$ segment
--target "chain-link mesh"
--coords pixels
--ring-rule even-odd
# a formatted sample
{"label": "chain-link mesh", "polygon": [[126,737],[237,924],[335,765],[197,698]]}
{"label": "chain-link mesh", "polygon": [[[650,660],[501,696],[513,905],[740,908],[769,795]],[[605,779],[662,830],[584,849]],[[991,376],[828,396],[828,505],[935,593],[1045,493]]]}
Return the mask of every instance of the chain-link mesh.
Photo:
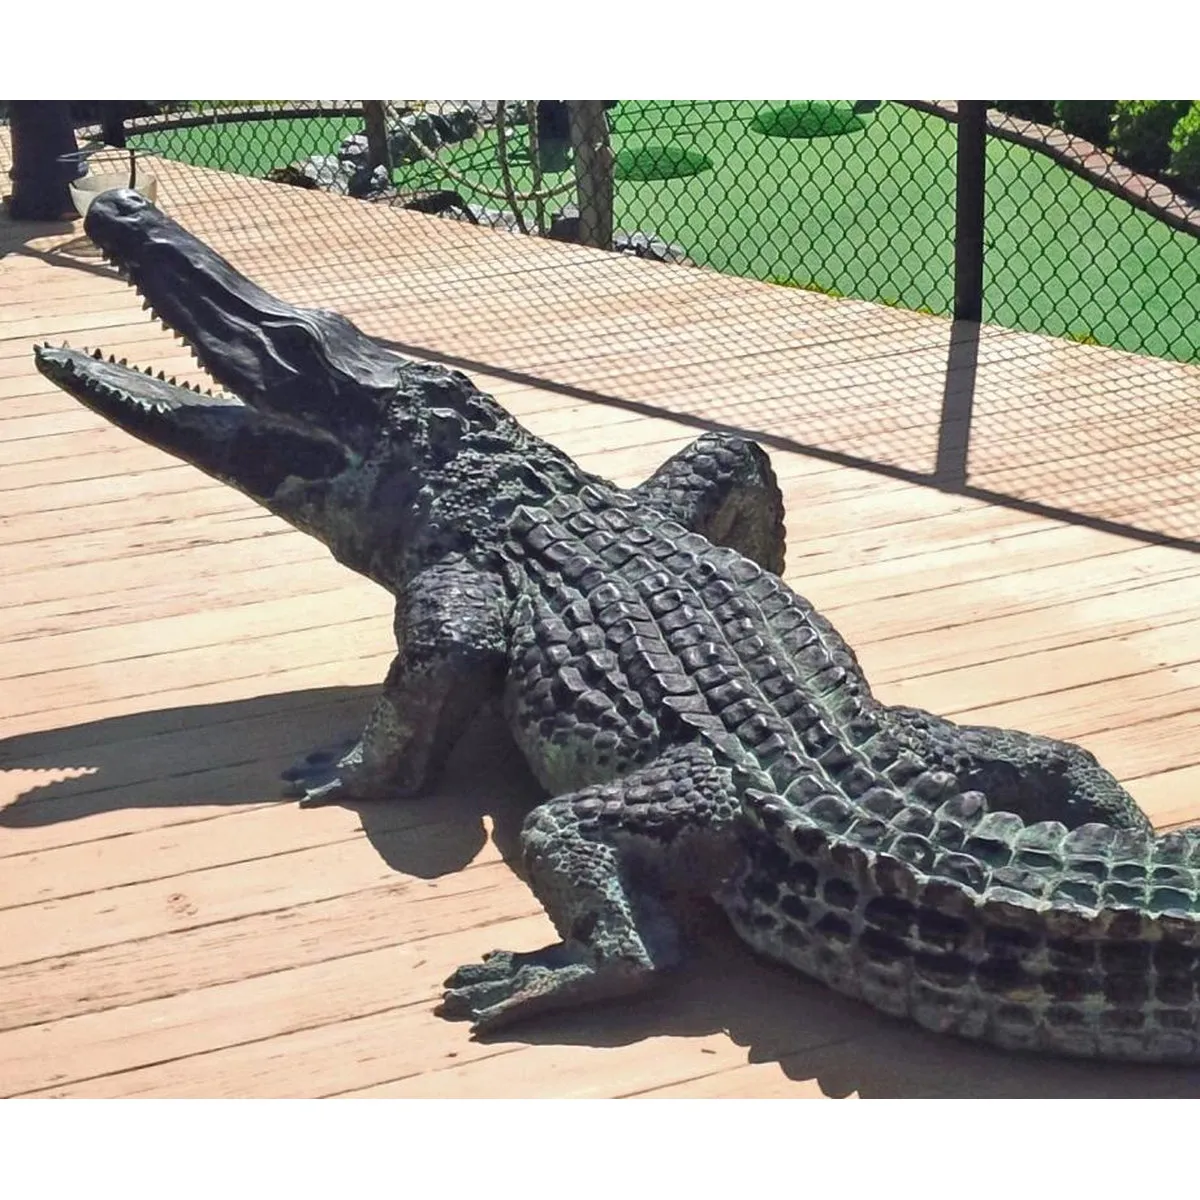
{"label": "chain-link mesh", "polygon": [[[612,223],[616,248],[644,256],[683,260],[770,282],[946,314],[952,298],[954,131],[948,123],[896,103],[807,101],[787,103],[622,101],[605,104],[612,164]],[[362,115],[349,103],[278,102],[273,111],[229,105],[184,116],[176,128],[152,128],[157,122],[134,123],[129,142],[141,149],[192,164],[425,208],[485,224],[550,233],[558,214],[578,203],[568,122],[558,102],[387,102],[391,178],[373,172]]]}
{"label": "chain-link mesh", "polygon": [[[914,316],[954,312],[958,117],[954,101],[421,101],[180,102],[163,114],[125,121],[126,138],[140,152],[206,169],[171,179],[166,208],[199,218],[209,240],[266,286],[298,302],[333,306],[407,352],[459,363],[465,370],[674,420],[742,429],[761,440],[922,481],[1195,539],[1193,488],[1200,447],[1187,418],[1200,398],[1200,266],[1200,198],[1181,177],[1121,161],[1111,140],[1115,113],[1067,111],[1093,138],[1063,127],[1052,102],[1003,102],[987,116],[982,328]],[[623,256],[582,253],[571,241],[618,251]],[[274,181],[271,197],[235,175]],[[1134,129],[1147,102],[1125,102]],[[672,265],[650,269],[624,255]]]}
{"label": "chain-link mesh", "polygon": [[1183,361],[1200,361],[1200,194],[1192,204],[1177,179],[1167,184],[1133,170],[1089,141],[1060,128],[994,114],[988,152],[984,319],[1008,326]]}

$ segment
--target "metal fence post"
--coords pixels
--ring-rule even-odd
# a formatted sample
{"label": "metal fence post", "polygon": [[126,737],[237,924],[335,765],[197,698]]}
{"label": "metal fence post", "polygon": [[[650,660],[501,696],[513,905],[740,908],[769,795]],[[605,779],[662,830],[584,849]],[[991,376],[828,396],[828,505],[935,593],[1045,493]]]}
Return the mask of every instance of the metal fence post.
{"label": "metal fence post", "polygon": [[957,105],[956,209],[954,318],[978,323],[982,317],[984,238],[987,101],[959,101]]}
{"label": "metal fence post", "polygon": [[8,101],[12,155],[12,165],[9,173],[13,186],[8,202],[8,215],[13,220],[53,221],[74,211],[68,184],[88,171],[86,163],[79,157],[69,100],[51,100],[47,101]]}

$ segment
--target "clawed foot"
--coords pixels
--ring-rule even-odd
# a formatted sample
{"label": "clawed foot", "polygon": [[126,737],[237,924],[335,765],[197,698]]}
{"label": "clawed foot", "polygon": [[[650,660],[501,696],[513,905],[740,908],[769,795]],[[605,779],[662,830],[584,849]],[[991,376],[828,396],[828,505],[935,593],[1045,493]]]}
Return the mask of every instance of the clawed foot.
{"label": "clawed foot", "polygon": [[436,1013],[450,1020],[470,1020],[474,1032],[486,1032],[548,1011],[592,1001],[602,1000],[640,990],[653,974],[652,967],[632,959],[608,959],[598,963],[582,946],[560,943],[532,953],[497,951],[486,954],[481,962],[460,967],[445,981],[443,999]]}
{"label": "clawed foot", "polygon": [[474,1031],[493,1029],[556,1005],[549,999],[593,971],[579,952],[574,953],[563,943],[530,953],[496,951],[486,954],[481,962],[461,966],[446,980],[443,1000],[437,1011],[439,1015],[451,1020],[470,1020]]}
{"label": "clawed foot", "polygon": [[353,789],[353,764],[348,758],[357,745],[357,740],[351,737],[333,748],[317,750],[305,756],[283,772],[281,776],[286,782],[285,795],[299,797],[299,807],[306,808],[334,803],[355,797]]}

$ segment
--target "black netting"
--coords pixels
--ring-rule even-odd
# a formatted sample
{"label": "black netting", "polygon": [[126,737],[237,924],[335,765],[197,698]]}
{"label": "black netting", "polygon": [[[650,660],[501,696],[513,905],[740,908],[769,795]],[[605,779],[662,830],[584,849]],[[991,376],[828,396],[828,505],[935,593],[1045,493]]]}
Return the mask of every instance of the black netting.
{"label": "black netting", "polygon": [[[1070,129],[1031,123],[994,113],[988,156],[984,319],[1003,325],[1183,361],[1200,360],[1200,176],[1194,189],[1169,173],[1170,157],[1164,157],[1155,176],[1137,171]],[[1106,140],[1102,115],[1084,112],[1070,123]]]}

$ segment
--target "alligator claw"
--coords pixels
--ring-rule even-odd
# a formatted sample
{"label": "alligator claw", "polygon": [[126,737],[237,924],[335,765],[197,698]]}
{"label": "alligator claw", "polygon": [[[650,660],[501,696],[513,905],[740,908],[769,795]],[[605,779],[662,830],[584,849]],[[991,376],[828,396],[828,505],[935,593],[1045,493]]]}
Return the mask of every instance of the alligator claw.
{"label": "alligator claw", "polygon": [[560,1006],[568,995],[595,974],[595,969],[580,950],[561,943],[530,953],[491,951],[479,962],[461,966],[445,980],[443,998],[435,1012],[447,1020],[470,1020],[473,1032],[485,1032]]}
{"label": "alligator claw", "polygon": [[357,742],[352,737],[334,747],[319,749],[308,754],[283,771],[280,776],[285,782],[284,795],[298,798],[301,808],[316,807],[338,802],[349,797],[348,781],[350,765],[344,760]]}
{"label": "alligator claw", "polygon": [[336,777],[318,786],[296,782],[285,789],[285,795],[298,798],[298,807],[303,808],[313,808],[333,804],[350,798],[341,779]]}

